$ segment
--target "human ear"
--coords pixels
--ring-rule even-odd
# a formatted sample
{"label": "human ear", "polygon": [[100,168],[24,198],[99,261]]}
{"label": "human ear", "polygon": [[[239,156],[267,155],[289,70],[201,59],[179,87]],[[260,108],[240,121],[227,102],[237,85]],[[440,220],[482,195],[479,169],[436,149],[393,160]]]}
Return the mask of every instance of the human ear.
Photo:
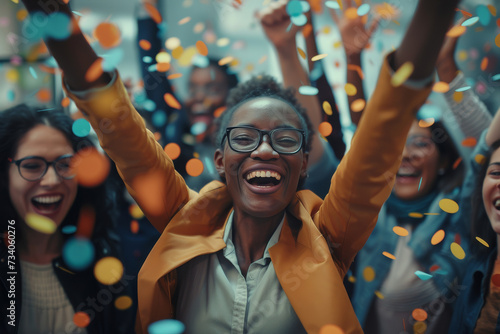
{"label": "human ear", "polygon": [[225,180],[225,174],[224,159],[224,155],[221,149],[220,148],[216,150],[214,156],[214,160],[216,169],[219,175],[222,180]]}
{"label": "human ear", "polygon": [[304,154],[301,169],[301,178],[306,178],[307,176],[307,170],[309,154],[308,152],[304,152]]}

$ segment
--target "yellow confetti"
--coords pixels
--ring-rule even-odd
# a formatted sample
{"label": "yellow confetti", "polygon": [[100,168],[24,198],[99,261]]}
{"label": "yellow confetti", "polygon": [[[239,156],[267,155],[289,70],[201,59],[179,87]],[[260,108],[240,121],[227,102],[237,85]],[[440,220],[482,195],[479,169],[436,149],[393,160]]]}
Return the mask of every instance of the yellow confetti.
{"label": "yellow confetti", "polygon": [[344,13],[344,16],[349,19],[356,19],[358,16],[357,12],[357,8],[353,7],[349,7],[351,8],[346,9]]}
{"label": "yellow confetti", "polygon": [[246,71],[251,72],[254,70],[254,65],[252,64],[248,64],[245,68]]}
{"label": "yellow confetti", "polygon": [[423,216],[423,214],[422,213],[412,212],[408,214],[409,217],[416,218],[422,218]]}
{"label": "yellow confetti", "polygon": [[361,112],[365,107],[366,103],[364,99],[357,99],[351,103],[351,110],[354,112]]}
{"label": "yellow confetti", "polygon": [[178,57],[178,62],[179,66],[181,66],[186,67],[191,65],[193,57],[198,53],[197,49],[195,46],[191,46],[187,48],[186,48],[179,58]]}
{"label": "yellow confetti", "polygon": [[220,47],[223,47],[229,45],[230,41],[230,39],[225,37],[224,38],[220,38],[216,41],[216,45]]}
{"label": "yellow confetti", "polygon": [[396,235],[401,236],[408,236],[409,232],[404,228],[399,226],[395,226],[394,228],[393,226],[393,231]]}
{"label": "yellow confetti", "polygon": [[218,64],[220,65],[218,66],[222,66],[228,64],[233,61],[234,57],[230,56],[226,56],[228,57],[225,57],[219,60]]}
{"label": "yellow confetti", "polygon": [[342,47],[342,42],[340,41],[336,41],[333,45],[334,48],[338,48]]}
{"label": "yellow confetti", "polygon": [[175,59],[179,59],[184,51],[183,47],[179,45],[179,46],[172,50],[171,56]]}
{"label": "yellow confetti", "polygon": [[170,50],[174,50],[175,49],[181,45],[181,42],[179,38],[175,37],[169,37],[165,42],[165,47]]}
{"label": "yellow confetti", "polygon": [[19,2],[19,0],[12,0],[13,3],[18,4]]}
{"label": "yellow confetti", "polygon": [[449,91],[449,84],[445,82],[440,81],[435,83],[432,89],[434,92],[441,93],[445,93]]}
{"label": "yellow confetti", "polygon": [[468,56],[467,51],[463,50],[461,50],[457,53],[457,57],[459,61],[463,61],[467,60]]}
{"label": "yellow confetti", "polygon": [[356,95],[357,91],[357,89],[354,85],[350,83],[346,83],[344,87],[345,91],[348,96],[352,96]]}
{"label": "yellow confetti", "polygon": [[446,34],[446,36],[451,37],[458,37],[462,35],[466,32],[466,27],[464,26],[459,25],[457,26],[453,26]]}
{"label": "yellow confetti", "polygon": [[23,9],[19,10],[16,14],[16,16],[19,21],[23,21],[28,15],[28,13],[26,9]]}
{"label": "yellow confetti", "polygon": [[426,332],[427,326],[425,322],[418,321],[413,324],[413,330],[414,334],[422,334]]}
{"label": "yellow confetti", "polygon": [[137,204],[132,204],[129,208],[129,212],[132,217],[136,219],[141,219],[144,215],[144,214],[140,208]]}
{"label": "yellow confetti", "polygon": [[191,19],[191,17],[187,16],[189,17],[186,17],[178,21],[178,24],[181,25],[188,23]]}
{"label": "yellow confetti", "polygon": [[57,227],[57,226],[54,221],[49,218],[45,216],[30,212],[26,214],[25,221],[28,226],[37,231],[46,234],[52,234],[56,231]]}
{"label": "yellow confetti", "polygon": [[329,102],[328,101],[324,101],[322,105],[324,112],[328,115],[332,115],[332,112],[333,114],[332,108]]}
{"label": "yellow confetti", "polygon": [[445,235],[445,231],[441,229],[434,233],[433,237],[431,239],[431,243],[432,245],[436,245],[440,243],[443,239],[444,240]]}
{"label": "yellow confetti", "polygon": [[378,297],[376,298],[383,299],[385,298],[383,294],[379,291],[377,291],[379,290],[375,291],[375,295]]}
{"label": "yellow confetti", "polygon": [[329,26],[325,26],[322,30],[322,33],[325,34],[329,34],[331,32],[331,28]]}
{"label": "yellow confetti", "polygon": [[328,56],[328,54],[319,54],[317,55],[312,57],[311,60],[312,61],[314,61],[312,62],[320,60]]}
{"label": "yellow confetti", "polygon": [[475,162],[481,165],[485,163],[486,159],[486,157],[485,156],[481,154],[477,154],[474,158]]}
{"label": "yellow confetti", "polygon": [[410,77],[413,72],[414,68],[414,65],[410,62],[405,62],[394,74],[391,79],[391,84],[396,87],[400,86],[401,85]]}
{"label": "yellow confetti", "polygon": [[460,260],[464,259],[465,257],[465,253],[463,249],[458,243],[454,242],[450,245],[450,247],[451,251],[454,256]]}
{"label": "yellow confetti", "polygon": [[125,310],[131,307],[133,302],[132,303],[132,299],[128,296],[121,296],[116,299],[114,304],[117,309],[121,310]]}
{"label": "yellow confetti", "polygon": [[440,213],[424,213],[424,215],[432,215],[437,216],[435,215],[440,215]]}
{"label": "yellow confetti", "polygon": [[439,203],[439,207],[444,211],[451,214],[458,212],[459,208],[458,204],[454,201],[450,199],[441,199]]}
{"label": "yellow confetti", "polygon": [[382,254],[388,258],[394,260],[397,258],[392,254],[385,251],[382,253]]}
{"label": "yellow confetti", "polygon": [[350,283],[355,283],[356,282],[356,278],[354,276],[350,276],[349,275],[348,280]]}
{"label": "yellow confetti", "polygon": [[489,245],[486,241],[479,237],[476,237],[476,240],[486,247],[490,248],[489,247]]}
{"label": "yellow confetti", "polygon": [[12,68],[12,69],[7,70],[6,75],[6,79],[10,82],[15,83],[19,81],[19,72],[15,69]]}
{"label": "yellow confetti", "polygon": [[306,53],[299,47],[297,47],[297,50],[302,59],[306,59]]}
{"label": "yellow confetti", "polygon": [[463,99],[463,92],[456,92],[456,90],[453,94],[453,99],[456,103],[460,103]]}
{"label": "yellow confetti", "polygon": [[368,266],[364,268],[363,273],[363,277],[366,282],[370,282],[374,280],[375,276],[375,271],[372,267]]}
{"label": "yellow confetti", "polygon": [[156,56],[155,59],[157,63],[169,63],[171,60],[171,56],[167,52],[161,51],[163,52],[159,52]]}
{"label": "yellow confetti", "polygon": [[121,261],[114,257],[104,257],[97,262],[94,267],[94,275],[97,280],[101,283],[107,285],[111,285],[116,283],[122,278],[124,269]]}

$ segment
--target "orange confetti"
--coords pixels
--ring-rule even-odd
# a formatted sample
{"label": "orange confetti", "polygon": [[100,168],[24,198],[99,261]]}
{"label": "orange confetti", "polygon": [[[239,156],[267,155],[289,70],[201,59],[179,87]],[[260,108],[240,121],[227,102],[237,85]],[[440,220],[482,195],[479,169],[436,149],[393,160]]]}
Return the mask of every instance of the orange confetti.
{"label": "orange confetti", "polygon": [[170,80],[180,78],[183,76],[182,73],[176,73],[172,74],[166,77]]}
{"label": "orange confetti", "polygon": [[385,251],[382,253],[382,254],[388,258],[394,260],[397,258],[392,254]]}
{"label": "orange confetti", "polygon": [[170,157],[170,159],[174,160],[178,158],[180,156],[181,150],[180,146],[176,143],[170,143],[166,145],[164,149],[165,153]]}
{"label": "orange confetti", "polygon": [[157,8],[153,5],[149,3],[145,2],[144,3],[144,8],[151,18],[158,24],[162,22],[162,17]]}
{"label": "orange confetti", "polygon": [[311,24],[309,23],[307,23],[304,27],[302,31],[302,33],[304,37],[305,38],[306,38],[313,32],[313,28]]}
{"label": "orange confetti", "polygon": [[464,139],[463,140],[461,144],[463,145],[461,146],[468,147],[472,147],[476,146],[477,142],[476,138],[472,137],[468,137]]}
{"label": "orange confetti", "polygon": [[358,65],[351,64],[347,64],[347,69],[350,70],[355,70],[358,74],[361,79],[364,79],[364,75],[362,70],[360,66]]}
{"label": "orange confetti", "polygon": [[92,82],[98,79],[103,73],[102,64],[103,60],[102,58],[98,58],[93,64],[91,64],[87,71],[85,75],[85,80],[89,82]]}
{"label": "orange confetti", "polygon": [[427,319],[427,315],[428,316],[426,311],[420,308],[417,308],[413,310],[412,313],[413,318],[418,321],[424,321]]}
{"label": "orange confetti", "polygon": [[200,159],[192,158],[186,164],[186,171],[188,174],[189,175],[195,177],[200,175],[203,171],[204,166]]}
{"label": "orange confetti", "polygon": [[180,104],[174,96],[170,93],[166,93],[164,96],[164,99],[168,106],[169,106],[175,109],[181,109],[181,105]]}
{"label": "orange confetti", "polygon": [[361,112],[365,107],[366,103],[364,99],[357,99],[351,103],[351,110],[354,112]]}
{"label": "orange confetti", "polygon": [[445,235],[445,231],[443,230],[438,230],[433,236],[431,239],[431,243],[432,245],[436,245],[438,244],[444,239]]}
{"label": "orange confetti", "polygon": [[432,89],[434,92],[441,93],[445,93],[449,91],[449,84],[445,82],[441,81],[435,83]]}
{"label": "orange confetti", "polygon": [[148,40],[142,39],[139,41],[139,45],[142,49],[147,51],[150,50],[151,46],[151,44]]}
{"label": "orange confetti", "polygon": [[394,228],[393,226],[393,231],[396,235],[401,236],[408,236],[409,232],[404,228],[399,226],[395,226]]}
{"label": "orange confetti", "polygon": [[85,238],[90,239],[94,230],[95,220],[95,212],[93,208],[89,206],[83,206],[80,212],[77,225],[77,229],[76,236]]}
{"label": "orange confetti", "polygon": [[38,100],[42,103],[47,103],[51,101],[52,95],[51,91],[47,88],[41,88],[37,93],[36,95]]}
{"label": "orange confetti", "polygon": [[473,16],[472,14],[464,10],[460,9],[457,8],[456,10],[461,12],[464,17],[469,17],[469,18]]}
{"label": "orange confetti", "polygon": [[191,17],[187,16],[189,17],[186,17],[178,21],[178,24],[181,25],[188,23],[191,19]]}
{"label": "orange confetti", "polygon": [[297,50],[302,59],[306,59],[306,53],[299,47],[297,47]]}
{"label": "orange confetti", "polygon": [[170,63],[165,62],[161,62],[156,64],[156,68],[158,72],[167,72],[170,68]]}
{"label": "orange confetti", "polygon": [[139,230],[139,224],[136,220],[132,220],[130,225],[130,229],[133,234],[137,234]]}
{"label": "orange confetti", "polygon": [[75,155],[72,168],[74,169],[78,183],[86,187],[94,187],[104,182],[108,175],[109,174],[110,166],[108,159],[94,148],[86,148],[81,150]]}
{"label": "orange confetti", "polygon": [[453,26],[446,34],[446,36],[451,37],[458,37],[462,35],[466,32],[466,27],[464,26],[459,25],[457,26]]}
{"label": "orange confetti", "polygon": [[456,169],[460,164],[462,160],[462,159],[460,156],[454,163],[452,167],[452,169]]}
{"label": "orange confetti", "polygon": [[200,40],[196,42],[196,48],[199,54],[203,56],[207,56],[208,54],[208,49],[206,45],[203,41]]}
{"label": "orange confetti", "polygon": [[118,46],[121,42],[121,36],[119,28],[114,24],[107,22],[103,22],[98,25],[94,31],[94,36],[98,41],[101,46],[105,49],[109,49]]}
{"label": "orange confetti", "polygon": [[486,57],[484,57],[481,62],[481,63],[480,67],[482,71],[485,71],[488,66],[488,58]]}
{"label": "orange confetti", "polygon": [[61,102],[61,106],[64,107],[68,107],[70,104],[70,99],[68,97],[64,97]]}
{"label": "orange confetti", "polygon": [[217,108],[214,112],[213,114],[215,118],[216,118],[220,117],[225,110],[226,110],[226,106],[222,106],[222,107]]}
{"label": "orange confetti", "polygon": [[332,133],[333,129],[332,125],[328,122],[321,122],[318,128],[319,133],[324,137],[326,137],[330,135]]}
{"label": "orange confetti", "polygon": [[319,334],[344,334],[344,331],[339,327],[335,325],[331,324],[327,324],[327,325],[322,326],[319,332]]}
{"label": "orange confetti", "polygon": [[84,328],[88,326],[90,322],[90,318],[88,314],[82,311],[78,311],[80,312],[76,312],[73,317],[73,321],[76,326],[82,328]]}
{"label": "orange confetti", "polygon": [[434,124],[435,121],[434,118],[429,118],[427,119],[423,119],[419,120],[419,124],[418,122],[419,127],[425,128],[429,127]]}
{"label": "orange confetti", "polygon": [[357,8],[353,7],[349,7],[351,8],[346,9],[344,13],[345,17],[352,20],[352,19],[356,19],[358,17]]}

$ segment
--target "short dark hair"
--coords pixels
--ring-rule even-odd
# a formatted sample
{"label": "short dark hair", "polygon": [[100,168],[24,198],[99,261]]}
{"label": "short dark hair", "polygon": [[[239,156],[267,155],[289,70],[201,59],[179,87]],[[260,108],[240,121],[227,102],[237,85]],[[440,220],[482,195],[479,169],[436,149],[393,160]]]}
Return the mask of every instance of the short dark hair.
{"label": "short dark hair", "polygon": [[[10,163],[8,159],[14,157],[20,141],[28,131],[39,125],[44,125],[58,130],[66,137],[71,144],[74,151],[77,152],[85,148],[94,147],[93,142],[87,137],[77,137],[72,130],[73,120],[61,110],[53,109],[38,109],[22,104],[4,111],[0,113],[0,200],[2,204],[0,208],[0,217],[6,217],[0,223],[0,231],[5,231],[7,227],[7,219],[25,219],[18,215],[10,199],[8,188],[8,172]],[[91,206],[95,212],[95,225],[93,236],[102,235],[107,235],[112,222],[112,210],[111,193],[106,183],[93,188],[87,188],[79,185],[76,198],[60,227],[77,223],[82,206]]]}
{"label": "short dark hair", "polygon": [[[497,140],[491,145],[489,150],[485,157],[485,160],[476,176],[475,182],[475,186],[471,200],[471,217],[465,217],[466,220],[471,219],[471,239],[472,251],[476,254],[482,254],[490,252],[497,244],[497,233],[493,230],[485,209],[482,194],[482,190],[483,184],[492,155],[500,146],[500,140]],[[476,236],[481,238],[489,244],[489,248],[482,246],[475,240]]]}
{"label": "short dark hair", "polygon": [[222,140],[226,129],[230,123],[236,110],[244,103],[251,99],[261,97],[268,97],[280,100],[291,106],[298,116],[303,129],[306,133],[306,142],[304,146],[306,152],[310,151],[310,147],[314,130],[305,110],[300,104],[295,96],[293,88],[283,88],[271,75],[260,75],[253,77],[244,83],[240,83],[237,87],[231,90],[226,102],[227,109],[217,120],[217,135],[216,142],[223,150],[223,144]]}
{"label": "short dark hair", "polygon": [[191,73],[194,69],[198,69],[212,67],[219,69],[223,74],[225,78],[228,88],[228,90],[235,88],[238,84],[239,81],[237,75],[233,72],[232,72],[230,68],[227,64],[221,65],[219,65],[219,60],[216,59],[211,57],[207,57],[208,61],[208,65],[204,67],[194,64],[192,68]]}

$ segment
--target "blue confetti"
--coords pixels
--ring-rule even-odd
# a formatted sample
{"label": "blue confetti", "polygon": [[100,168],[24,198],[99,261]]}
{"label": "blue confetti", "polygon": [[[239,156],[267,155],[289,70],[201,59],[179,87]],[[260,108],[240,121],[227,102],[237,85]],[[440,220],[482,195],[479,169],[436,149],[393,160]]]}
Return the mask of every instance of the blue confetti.
{"label": "blue confetti", "polygon": [[38,79],[35,69],[31,66],[29,68],[30,74],[35,78],[33,79]]}
{"label": "blue confetti", "polygon": [[192,125],[191,130],[190,130],[192,134],[196,136],[197,135],[201,134],[205,132],[207,128],[207,124],[203,122],[197,122]]}
{"label": "blue confetti", "polygon": [[143,62],[149,64],[153,61],[152,57],[148,56],[144,56],[142,59]]}
{"label": "blue confetti", "polygon": [[83,270],[89,267],[94,259],[95,253],[94,247],[92,243],[88,239],[84,238],[71,238],[64,244],[62,255],[63,259],[70,269],[76,270],[78,271]]}
{"label": "blue confetti", "polygon": [[484,5],[478,5],[476,8],[476,13],[479,18],[480,23],[484,26],[487,26],[490,22],[490,20],[491,18],[489,9]]}
{"label": "blue confetti", "polygon": [[179,334],[183,333],[185,329],[185,325],[181,322],[177,320],[170,319],[166,319],[164,320],[156,321],[148,326],[148,330],[149,334]]}
{"label": "blue confetti", "polygon": [[103,59],[102,67],[103,71],[110,72],[114,70],[121,61],[123,59],[124,53],[122,49],[120,48],[115,48],[110,50],[109,51],[109,52],[103,55],[101,55]]}
{"label": "blue confetti", "polygon": [[424,272],[420,271],[416,271],[415,274],[418,277],[422,280],[425,281],[433,277],[433,276]]}
{"label": "blue confetti", "polygon": [[491,77],[491,80],[494,81],[500,80],[500,73],[498,74],[497,74]]}
{"label": "blue confetti", "polygon": [[305,95],[316,95],[318,94],[318,90],[316,87],[308,86],[300,86],[298,90],[300,94]]}
{"label": "blue confetti", "polygon": [[62,40],[67,39],[70,35],[72,31],[72,23],[70,17],[63,13],[58,12],[48,15],[48,23],[45,28],[45,32],[46,36],[55,39]]}
{"label": "blue confetti", "polygon": [[291,16],[291,22],[297,26],[302,26],[306,24],[307,22],[307,17],[305,15],[301,14],[297,16]]}
{"label": "blue confetti", "polygon": [[469,26],[473,25],[479,21],[479,17],[475,16],[477,17],[472,17],[463,22],[461,25],[466,27]]}
{"label": "blue confetti", "polygon": [[357,10],[357,14],[360,16],[363,16],[367,14],[370,10],[370,5],[365,3],[366,4],[362,4]]}
{"label": "blue confetti", "polygon": [[167,120],[167,117],[164,111],[159,110],[159,111],[154,112],[152,116],[152,122],[154,126],[159,127],[164,126]]}
{"label": "blue confetti", "polygon": [[459,88],[454,91],[458,92],[462,92],[470,89],[472,87],[470,86],[466,86]]}
{"label": "blue confetti", "polygon": [[83,137],[87,136],[90,132],[91,127],[89,122],[86,120],[82,118],[80,118],[75,121],[72,126],[72,130],[75,135],[79,137]]}
{"label": "blue confetti", "polygon": [[303,11],[302,8],[301,1],[293,0],[289,2],[286,7],[287,12],[290,17],[302,15]]}
{"label": "blue confetti", "polygon": [[65,225],[67,226],[62,227],[61,232],[64,234],[72,234],[76,232],[77,231],[77,227],[74,225]]}
{"label": "blue confetti", "polygon": [[340,7],[338,3],[336,2],[338,1],[326,1],[325,3],[326,7],[333,9],[340,9]]}

